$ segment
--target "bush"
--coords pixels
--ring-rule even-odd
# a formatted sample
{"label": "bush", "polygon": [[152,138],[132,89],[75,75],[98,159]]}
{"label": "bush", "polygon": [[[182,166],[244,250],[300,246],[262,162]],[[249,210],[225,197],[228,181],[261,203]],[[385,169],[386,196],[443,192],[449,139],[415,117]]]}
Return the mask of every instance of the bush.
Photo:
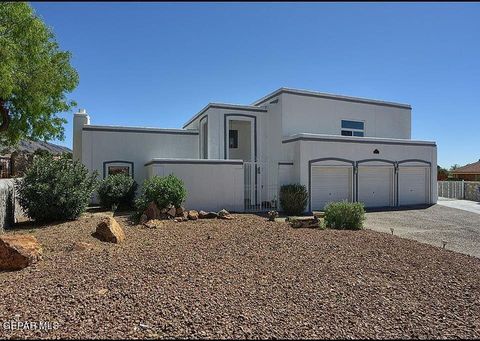
{"label": "bush", "polygon": [[132,206],[136,191],[138,187],[137,183],[129,175],[123,174],[113,174],[115,175],[110,175],[102,181],[99,187],[98,192],[100,203],[102,207],[109,209],[116,207],[128,208]]}
{"label": "bush", "polygon": [[165,208],[171,205],[176,207],[180,207],[185,199],[187,194],[183,181],[171,174],[165,177],[155,176],[146,180],[144,182],[141,196],[136,200],[136,205],[137,213],[141,214],[150,202],[155,202],[160,209]]}
{"label": "bush", "polygon": [[36,221],[41,222],[64,220],[73,220],[79,217],[86,209],[96,188],[97,182],[97,173],[90,174],[84,165],[77,161],[73,161],[63,157],[59,158],[55,158],[50,155],[43,155],[35,158],[31,166],[27,169],[23,178],[16,183],[19,196],[19,202],[28,217]]}
{"label": "bush", "polygon": [[365,214],[364,205],[361,203],[352,203],[344,201],[342,202],[333,202],[328,204],[325,208],[325,214],[324,219],[326,227],[336,229],[358,230],[363,228],[363,222],[365,219]]}
{"label": "bush", "polygon": [[298,215],[302,214],[305,210],[307,205],[308,199],[308,192],[305,186],[298,184],[290,184],[281,186],[280,193],[280,204],[284,212],[288,215]]}

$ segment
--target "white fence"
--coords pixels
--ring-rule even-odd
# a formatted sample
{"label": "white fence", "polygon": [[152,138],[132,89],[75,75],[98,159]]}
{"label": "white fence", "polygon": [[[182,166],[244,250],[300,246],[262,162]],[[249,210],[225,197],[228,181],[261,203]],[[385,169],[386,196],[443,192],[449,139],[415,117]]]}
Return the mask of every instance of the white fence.
{"label": "white fence", "polygon": [[279,195],[278,190],[278,164],[266,162],[244,162],[244,202],[245,211],[250,212],[255,212],[272,210],[276,210],[278,206],[278,199]]}
{"label": "white fence", "polygon": [[460,199],[464,199],[465,196],[464,191],[465,186],[464,185],[464,181],[438,181],[437,183],[438,195],[439,197],[450,198]]}

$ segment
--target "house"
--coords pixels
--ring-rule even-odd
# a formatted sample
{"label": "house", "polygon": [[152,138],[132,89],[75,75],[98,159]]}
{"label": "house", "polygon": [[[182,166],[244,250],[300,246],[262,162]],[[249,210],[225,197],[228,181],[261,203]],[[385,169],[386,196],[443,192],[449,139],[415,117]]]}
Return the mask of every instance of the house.
{"label": "house", "polygon": [[437,203],[436,182],[437,158],[436,142],[411,140],[411,105],[287,88],[281,88],[248,105],[213,103],[207,105],[184,124],[183,129],[169,129],[91,125],[89,116],[84,110],[74,114],[73,156],[84,163],[90,171],[97,170],[102,178],[117,172],[127,172],[139,183],[152,176],[174,174],[184,180],[188,193],[186,207],[208,210],[257,211],[277,208],[279,188],[282,184],[301,183],[309,189],[308,211],[322,210],[327,202],[344,200],[364,202],[367,207],[388,207]]}
{"label": "house", "polygon": [[468,181],[480,181],[480,159],[479,161],[454,169],[456,170],[451,171],[451,173],[455,179],[463,180]]}

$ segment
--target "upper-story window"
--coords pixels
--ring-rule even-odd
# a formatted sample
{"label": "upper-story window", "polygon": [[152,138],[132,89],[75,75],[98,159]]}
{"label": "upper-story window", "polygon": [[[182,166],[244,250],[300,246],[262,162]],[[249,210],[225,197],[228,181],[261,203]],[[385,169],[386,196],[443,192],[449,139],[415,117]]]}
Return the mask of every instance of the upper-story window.
{"label": "upper-story window", "polygon": [[344,136],[352,136],[363,137],[365,131],[364,127],[364,123],[365,122],[361,121],[342,120],[341,123],[341,135]]}
{"label": "upper-story window", "polygon": [[229,147],[230,149],[234,149],[238,148],[238,130],[229,130]]}

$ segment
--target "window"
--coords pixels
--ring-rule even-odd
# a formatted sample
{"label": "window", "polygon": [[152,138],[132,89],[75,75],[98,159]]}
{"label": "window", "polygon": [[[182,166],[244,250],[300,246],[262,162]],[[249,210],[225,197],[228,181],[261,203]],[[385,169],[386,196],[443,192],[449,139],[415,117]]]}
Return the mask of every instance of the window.
{"label": "window", "polygon": [[124,174],[128,175],[132,177],[134,176],[133,166],[133,162],[127,161],[105,161],[104,164],[103,177],[105,178],[110,175],[119,174]]}
{"label": "window", "polygon": [[229,130],[229,147],[230,149],[234,149],[238,148],[238,130]]}
{"label": "window", "polygon": [[342,120],[341,123],[341,135],[344,136],[350,136],[363,137],[364,135],[364,122],[362,121],[358,121]]}

